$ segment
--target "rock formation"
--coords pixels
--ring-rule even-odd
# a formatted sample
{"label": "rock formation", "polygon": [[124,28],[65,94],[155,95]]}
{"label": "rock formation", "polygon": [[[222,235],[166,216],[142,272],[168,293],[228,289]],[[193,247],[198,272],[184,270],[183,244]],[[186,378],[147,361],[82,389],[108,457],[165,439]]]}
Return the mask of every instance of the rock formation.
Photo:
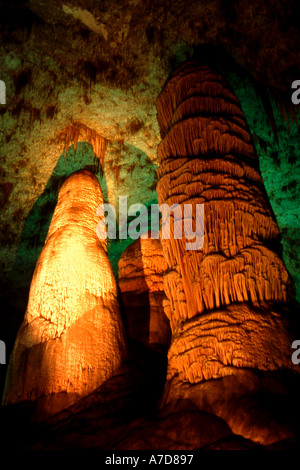
{"label": "rock formation", "polygon": [[[166,312],[169,317],[172,331],[172,340],[168,355],[168,371],[164,402],[185,398],[191,399],[200,406],[215,412],[229,422],[234,432],[257,440],[268,444],[276,437],[270,437],[270,432],[259,420],[251,426],[245,417],[233,416],[226,403],[235,388],[236,395],[248,392],[257,381],[256,372],[292,369],[291,354],[291,336],[288,324],[282,312],[293,297],[293,289],[289,275],[279,253],[279,231],[265,192],[250,134],[239,102],[220,75],[209,67],[190,61],[181,66],[168,80],[157,101],[158,120],[162,138],[158,151],[160,165],[158,186],[159,204],[192,204],[195,215],[196,204],[204,204],[204,244],[201,250],[186,250],[187,239],[174,239],[174,228],[169,239],[162,239],[163,251],[169,267],[164,279],[166,293],[170,304]],[[214,383],[215,389],[209,388],[209,383]],[[223,400],[218,395],[221,389],[223,394]],[[238,382],[245,387],[242,392]],[[208,381],[223,378],[223,381]],[[205,384],[197,388],[195,384]]]}
{"label": "rock formation", "polygon": [[148,347],[158,349],[169,346],[170,336],[170,330],[169,321],[164,312],[163,304],[165,297],[163,286],[163,275],[167,267],[163,254],[160,240],[156,239],[146,238],[142,236],[130,245],[123,253],[119,261],[119,285],[121,293],[123,305],[126,315],[129,336],[133,339],[142,343]]}
{"label": "rock formation", "polygon": [[32,280],[26,315],[18,333],[11,359],[7,376],[3,402],[7,404],[30,401],[37,403],[36,419],[41,419],[58,411],[88,394],[113,375],[122,362],[125,354],[124,333],[118,306],[116,284],[106,252],[106,241],[99,241],[96,234],[96,229],[99,219],[96,214],[97,207],[103,203],[102,193],[97,178],[90,172],[83,170],[71,175],[62,186],[43,250],[39,258]]}

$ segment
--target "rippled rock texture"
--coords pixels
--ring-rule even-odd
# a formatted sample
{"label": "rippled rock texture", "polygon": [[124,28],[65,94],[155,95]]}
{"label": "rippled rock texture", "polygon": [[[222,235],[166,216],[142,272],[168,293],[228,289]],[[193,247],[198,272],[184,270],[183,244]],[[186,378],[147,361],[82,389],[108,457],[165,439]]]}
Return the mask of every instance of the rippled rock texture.
{"label": "rippled rock texture", "polygon": [[[292,334],[282,309],[288,309],[294,293],[290,276],[280,256],[279,230],[266,196],[258,165],[258,161],[244,115],[237,99],[220,75],[211,68],[191,61],[184,64],[169,78],[157,101],[158,118],[162,139],[158,149],[160,165],[158,172],[159,180],[157,188],[160,204],[180,204],[181,208],[186,204],[192,204],[195,215],[197,204],[204,204],[204,244],[202,249],[188,251],[186,247],[187,239],[175,239],[172,231],[170,239],[162,239],[163,250],[168,266],[164,281],[165,292],[169,300],[169,308],[165,311],[169,317],[172,331],[172,340],[168,356],[168,369],[165,402],[193,396],[193,400],[199,403],[202,391],[194,386],[215,379],[243,374],[243,370],[258,371],[273,371],[294,369],[291,359]],[[223,406],[216,413],[228,419],[225,403],[229,394],[235,393],[228,380]],[[243,376],[247,387],[251,388],[256,379]],[[235,432],[240,433],[240,426],[231,419],[230,424]],[[263,431],[255,437],[269,443]],[[243,429],[244,436],[249,437],[249,429]],[[244,393],[237,386],[236,393]]]}

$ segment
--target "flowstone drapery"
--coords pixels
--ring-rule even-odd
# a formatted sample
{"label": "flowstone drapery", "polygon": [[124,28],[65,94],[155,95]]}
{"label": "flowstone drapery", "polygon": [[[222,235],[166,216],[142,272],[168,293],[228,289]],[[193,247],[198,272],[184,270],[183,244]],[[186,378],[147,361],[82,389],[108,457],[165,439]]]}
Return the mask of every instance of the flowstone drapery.
{"label": "flowstone drapery", "polygon": [[[166,310],[172,329],[172,340],[168,355],[168,372],[164,403],[180,398],[192,398],[200,403],[201,391],[193,393],[195,384],[238,374],[246,370],[275,371],[294,368],[291,359],[291,338],[288,325],[282,312],[293,298],[293,287],[287,270],[280,256],[278,227],[269,204],[259,170],[258,161],[244,115],[237,99],[220,75],[209,67],[191,61],[182,65],[168,80],[157,101],[158,118],[162,139],[158,149],[159,164],[157,189],[160,204],[192,204],[195,215],[197,204],[204,204],[204,244],[202,249],[189,251],[185,249],[186,239],[162,239],[163,250],[168,266],[164,281],[164,287],[169,303]],[[217,411],[223,417],[227,417],[224,398],[223,411]]]}

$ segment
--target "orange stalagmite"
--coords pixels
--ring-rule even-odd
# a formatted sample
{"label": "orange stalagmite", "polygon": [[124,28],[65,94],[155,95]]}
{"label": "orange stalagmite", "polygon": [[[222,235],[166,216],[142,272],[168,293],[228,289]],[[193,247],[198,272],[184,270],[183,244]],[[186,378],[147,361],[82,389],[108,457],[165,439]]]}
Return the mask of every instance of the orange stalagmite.
{"label": "orange stalagmite", "polygon": [[[209,67],[191,61],[182,65],[168,80],[157,101],[158,118],[162,139],[158,149],[159,162],[157,190],[160,204],[180,204],[183,213],[183,204],[192,204],[195,213],[195,204],[204,204],[204,244],[201,250],[186,250],[186,239],[170,239],[162,239],[163,250],[168,266],[164,279],[164,289],[170,303],[166,313],[170,319],[172,338],[168,356],[168,369],[164,403],[180,398],[209,401],[205,394],[205,383],[213,379],[237,376],[245,370],[273,371],[295,369],[291,360],[292,333],[283,313],[293,300],[293,285],[280,255],[278,227],[267,198],[250,134],[239,102],[220,75]],[[241,428],[240,421],[230,416],[229,409],[222,405],[218,396],[218,405],[210,405],[212,410],[228,421],[235,431],[249,437],[250,431]],[[257,433],[256,439],[266,442],[268,438]]]}
{"label": "orange stalagmite", "polygon": [[163,288],[163,275],[167,267],[163,254],[160,240],[148,238],[142,236],[124,250],[119,262],[119,285],[126,317],[129,334],[131,338],[144,344],[148,347],[156,349],[163,347],[169,346],[170,336],[170,330],[169,321],[165,314],[163,305],[166,300]]}
{"label": "orange stalagmite", "polygon": [[102,192],[97,179],[92,173],[82,170],[71,175],[62,186],[44,247],[37,263],[32,281],[26,315],[18,333],[8,370],[3,402],[7,404],[26,401],[37,402],[36,419],[41,419],[58,411],[88,394],[112,376],[124,359],[126,352],[123,327],[119,311],[116,284],[106,251],[106,242],[97,240],[96,228],[100,218],[96,215],[97,208],[103,201]]}

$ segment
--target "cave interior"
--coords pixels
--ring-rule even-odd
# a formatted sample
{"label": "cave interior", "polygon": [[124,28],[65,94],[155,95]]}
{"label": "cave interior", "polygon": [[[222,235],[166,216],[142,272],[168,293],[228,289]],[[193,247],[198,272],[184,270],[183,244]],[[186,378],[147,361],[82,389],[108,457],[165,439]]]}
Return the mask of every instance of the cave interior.
{"label": "cave interior", "polygon": [[[271,269],[263,271],[272,283],[280,269],[282,284],[264,301],[242,300],[244,310],[234,311],[234,300],[212,306],[210,301],[201,300],[190,287],[179,253],[180,245],[142,237],[135,242],[131,237],[108,239],[99,255],[100,265],[116,307],[103,306],[104,312],[114,309],[120,315],[109,322],[115,327],[106,353],[90,354],[91,369],[107,370],[100,360],[113,356],[111,371],[94,386],[91,382],[80,396],[61,399],[66,390],[62,386],[58,410],[43,412],[46,400],[27,397],[0,406],[1,427],[6,430],[2,445],[19,449],[107,449],[126,450],[159,449],[169,450],[222,449],[291,449],[300,444],[299,367],[292,364],[292,338],[299,338],[300,266],[300,218],[299,211],[300,151],[299,108],[292,101],[292,83],[300,77],[300,6],[296,0],[285,2],[278,0],[245,2],[218,0],[165,1],[157,0],[38,0],[18,1],[0,2],[0,79],[5,85],[6,102],[0,105],[0,233],[1,293],[0,340],[6,345],[6,364],[0,364],[0,395],[5,394],[8,365],[24,320],[36,298],[30,291],[34,279],[41,283],[36,292],[46,291],[45,283],[33,274],[45,251],[66,182],[78,179],[70,191],[75,191],[81,213],[93,220],[94,199],[91,203],[78,188],[89,186],[97,201],[113,204],[119,217],[118,199],[127,195],[128,205],[145,204],[151,224],[151,205],[167,201],[176,191],[175,178],[182,176],[176,161],[185,157],[182,150],[189,138],[183,122],[214,118],[217,111],[207,108],[193,112],[176,108],[176,93],[188,93],[190,76],[213,73],[210,80],[227,84],[229,100],[242,110],[235,122],[240,124],[255,160],[245,180],[237,175],[243,159],[231,163],[236,179],[219,182],[217,169],[211,166],[212,181],[209,190],[230,191],[247,184],[259,198],[249,201],[258,207],[262,198],[262,214],[278,227],[278,235],[263,237],[261,255],[251,279],[269,263]],[[186,351],[208,326],[206,319],[218,327],[222,320],[230,325],[248,318],[245,335],[236,341],[253,351],[254,362],[241,360],[228,371],[200,361],[208,344],[201,342],[199,357],[189,356]],[[30,345],[15,368],[18,379],[11,379],[11,389],[21,396],[29,382],[41,381],[40,370],[52,350],[41,349],[39,355]],[[206,261],[192,256],[185,260],[194,276],[192,285],[205,291],[205,282],[199,274]],[[31,366],[36,375],[22,379],[28,353],[34,356]],[[80,340],[84,325],[67,340],[66,347]],[[195,193],[200,199],[205,184],[198,173]],[[186,155],[193,161],[205,159],[203,150]],[[175,86],[183,64],[190,64],[182,74],[182,88]],[[225,345],[223,350],[211,353],[211,358],[228,354]],[[94,308],[93,299],[83,301],[84,308]],[[257,317],[258,330],[250,336]],[[220,119],[228,119],[228,106]],[[241,149],[242,158],[249,151]]]}

